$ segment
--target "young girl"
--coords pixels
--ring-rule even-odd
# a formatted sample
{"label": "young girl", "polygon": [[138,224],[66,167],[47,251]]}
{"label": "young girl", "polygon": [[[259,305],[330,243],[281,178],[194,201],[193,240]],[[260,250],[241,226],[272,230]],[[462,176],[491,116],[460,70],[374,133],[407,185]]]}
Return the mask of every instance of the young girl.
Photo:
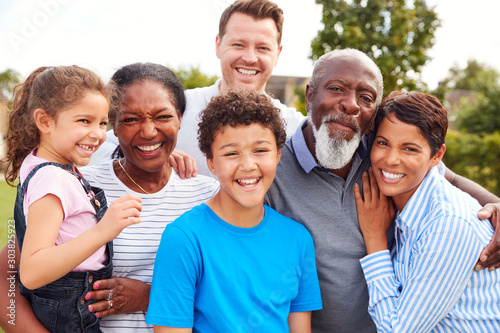
{"label": "young girl", "polygon": [[93,153],[105,139],[109,105],[108,90],[99,78],[91,71],[75,66],[42,67],[34,71],[15,93],[13,110],[10,116],[7,137],[8,150],[6,180],[12,186],[19,174],[19,182],[14,214],[21,256],[19,269],[21,294],[28,298],[38,319],[52,332],[99,332],[99,319],[88,311],[91,302],[85,299],[86,293],[91,290],[93,281],[110,277],[112,252],[110,243],[126,226],[140,222],[139,215],[141,208],[140,198],[132,195],[125,196],[117,200],[107,209],[104,194],[97,188],[92,188],[82,176],[76,166],[88,164]]}
{"label": "young girl", "polygon": [[[363,234],[368,255],[360,260],[370,295],[369,312],[376,324],[378,332],[500,332],[500,271],[473,270],[480,252],[489,242],[493,234],[493,229],[489,220],[478,220],[476,213],[481,207],[477,201],[445,180],[436,168],[445,153],[445,139],[448,123],[447,112],[435,97],[419,92],[395,92],[388,96],[380,105],[374,121],[376,134],[370,157],[372,162],[371,185],[364,176],[364,203],[360,197],[359,187],[355,188],[360,228]],[[385,196],[391,196],[398,213],[395,219],[395,240],[391,253],[388,249],[386,233],[392,220],[382,219],[373,214],[380,198],[385,202]]]}

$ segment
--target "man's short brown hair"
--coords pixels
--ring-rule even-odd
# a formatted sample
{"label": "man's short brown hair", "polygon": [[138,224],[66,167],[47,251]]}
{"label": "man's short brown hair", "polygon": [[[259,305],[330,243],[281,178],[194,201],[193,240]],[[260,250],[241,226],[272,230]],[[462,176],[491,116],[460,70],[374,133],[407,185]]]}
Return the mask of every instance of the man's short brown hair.
{"label": "man's short brown hair", "polygon": [[282,44],[281,43],[282,31],[284,18],[283,15],[283,10],[274,3],[267,0],[236,0],[233,4],[226,8],[221,16],[219,26],[219,37],[221,40],[226,32],[226,26],[232,14],[236,12],[242,13],[250,16],[257,20],[270,18],[275,22],[278,33],[278,45]]}

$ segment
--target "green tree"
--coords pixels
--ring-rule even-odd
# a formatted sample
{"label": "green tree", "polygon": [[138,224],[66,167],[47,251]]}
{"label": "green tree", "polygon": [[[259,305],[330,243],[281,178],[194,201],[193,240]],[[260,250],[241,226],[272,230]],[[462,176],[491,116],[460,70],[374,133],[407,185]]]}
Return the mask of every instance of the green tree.
{"label": "green tree", "polygon": [[463,69],[456,65],[450,68],[448,76],[443,81],[441,84],[441,89],[448,90],[452,89],[476,91],[488,92],[489,88],[498,86],[500,75],[496,70],[485,64],[481,63],[474,59],[470,59],[467,63],[466,67]]}
{"label": "green tree", "polygon": [[20,83],[20,74],[16,71],[12,69],[8,69],[3,72],[0,73],[0,89],[1,95],[2,95],[9,100],[12,95],[12,93],[15,86]]}
{"label": "green tree", "polygon": [[426,91],[428,86],[421,81],[420,72],[430,57],[425,53],[434,45],[434,33],[441,24],[433,7],[429,7],[424,0],[405,1],[385,0],[316,0],[317,3],[323,5],[323,19],[324,29],[320,31],[313,41],[311,58],[315,60],[325,53],[338,48],[355,48],[368,54],[377,64],[380,68],[384,77],[384,84],[386,95],[394,90],[403,89]]}
{"label": "green tree", "polygon": [[443,160],[447,166],[454,171],[482,185],[493,193],[500,193],[500,158],[498,152],[500,148],[500,74],[492,68],[475,60],[469,60],[465,68],[453,66],[434,94],[447,102],[447,107],[450,114],[450,126],[457,130],[449,130],[446,140],[447,150]]}
{"label": "green tree", "polygon": [[489,134],[500,131],[500,87],[488,94],[481,92],[474,93],[474,99],[470,103],[465,100],[460,104],[459,108],[455,110],[456,116],[454,123],[457,128],[468,133],[481,134]]}
{"label": "green tree", "polygon": [[213,84],[217,81],[218,77],[215,75],[209,75],[205,74],[200,71],[199,66],[190,66],[189,68],[183,67],[178,68],[177,70],[173,70],[183,85],[184,89],[193,89],[193,88],[209,86]]}
{"label": "green tree", "polygon": [[480,184],[493,193],[500,194],[500,154],[497,153],[500,151],[500,132],[498,131],[488,134],[480,135],[459,131],[449,130],[446,139],[446,151],[443,161],[451,170]]}
{"label": "green tree", "polygon": [[475,60],[469,60],[465,68],[460,68],[456,65],[450,69],[449,74],[443,81],[440,86],[434,93],[440,98],[447,97],[448,101],[452,92],[460,92],[463,97],[453,104],[449,106],[453,127],[466,132],[478,134],[485,133],[492,133],[500,130],[500,73],[488,65],[480,63]]}

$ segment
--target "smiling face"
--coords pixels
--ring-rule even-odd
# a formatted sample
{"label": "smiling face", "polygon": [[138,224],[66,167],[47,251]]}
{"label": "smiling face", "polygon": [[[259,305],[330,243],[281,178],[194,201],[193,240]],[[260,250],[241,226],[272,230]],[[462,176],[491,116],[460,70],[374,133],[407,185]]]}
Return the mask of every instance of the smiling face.
{"label": "smiling face", "polygon": [[106,128],[108,121],[108,116],[109,104],[105,97],[97,93],[89,92],[84,94],[81,100],[76,104],[65,110],[60,111],[55,118],[55,119],[45,113],[47,127],[42,131],[40,144],[38,149],[37,156],[55,162],[63,164],[75,164],[83,166],[89,163],[92,155],[99,146],[103,143],[106,138]]}
{"label": "smiling face", "polygon": [[217,36],[216,41],[216,53],[221,62],[222,78],[220,89],[221,92],[225,92],[233,87],[237,87],[252,91],[257,91],[264,92],[266,83],[271,76],[273,68],[276,66],[281,49],[281,47],[278,43],[278,32],[275,22],[270,18],[256,20],[252,16],[237,12],[235,12],[229,19],[226,26],[226,31],[223,37]]}
{"label": "smiling face", "polygon": [[169,92],[158,82],[151,80],[143,80],[132,84],[125,89],[121,108],[118,113],[114,128],[115,134],[118,138],[120,146],[124,154],[126,161],[125,166],[129,174],[135,174],[138,179],[146,173],[156,172],[164,168],[169,168],[168,159],[176,144],[177,134],[180,127],[180,117],[171,99]]}
{"label": "smiling face", "polygon": [[377,91],[377,79],[373,65],[368,63],[363,59],[344,57],[338,57],[330,60],[323,65],[323,75],[319,81],[315,93],[307,88],[306,100],[312,123],[316,128],[320,127],[326,117],[338,118],[328,122],[330,136],[350,140],[358,130],[363,135],[367,130],[376,107]]}
{"label": "smiling face", "polygon": [[340,169],[346,166],[351,160],[359,144],[362,135],[367,131],[376,106],[378,82],[375,65],[362,58],[346,56],[338,56],[325,62],[322,67],[321,77],[313,91],[308,85],[306,92],[306,102],[309,123],[312,127],[314,136],[306,137],[310,146],[315,146],[315,156],[320,165],[328,169]]}
{"label": "smiling face", "polygon": [[397,119],[394,115],[390,114],[380,123],[372,149],[371,154],[371,158],[372,166],[377,183],[381,191],[384,195],[392,197],[399,211],[402,211],[404,207],[425,177],[430,169],[441,161],[445,150],[444,144],[441,148],[434,156],[431,156],[431,148],[426,138],[422,136],[417,126],[405,123]]}
{"label": "smiling face", "polygon": [[281,151],[277,149],[276,140],[272,131],[256,123],[249,125],[240,125],[233,127],[226,125],[221,131],[216,134],[212,147],[213,158],[207,160],[208,166],[212,173],[220,180],[220,190],[217,194],[224,206],[225,211],[236,214],[241,213],[243,209],[263,209],[264,196],[274,180],[277,165],[281,155]]}

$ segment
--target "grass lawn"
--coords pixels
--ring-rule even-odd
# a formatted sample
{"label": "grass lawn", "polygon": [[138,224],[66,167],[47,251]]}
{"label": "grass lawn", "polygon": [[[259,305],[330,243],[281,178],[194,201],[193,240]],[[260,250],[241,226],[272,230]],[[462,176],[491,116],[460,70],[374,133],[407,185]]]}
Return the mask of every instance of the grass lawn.
{"label": "grass lawn", "polygon": [[16,194],[16,188],[10,187],[3,179],[0,183],[0,247],[4,247],[7,242],[8,238],[8,234],[7,230],[9,222],[9,220],[13,220],[14,205]]}
{"label": "grass lawn", "polygon": [[[16,188],[10,187],[3,179],[0,182],[0,247],[3,248],[7,242],[8,238],[8,234],[7,230],[9,222],[9,220],[13,220],[14,205],[16,194]],[[0,327],[0,333],[4,332]]]}

